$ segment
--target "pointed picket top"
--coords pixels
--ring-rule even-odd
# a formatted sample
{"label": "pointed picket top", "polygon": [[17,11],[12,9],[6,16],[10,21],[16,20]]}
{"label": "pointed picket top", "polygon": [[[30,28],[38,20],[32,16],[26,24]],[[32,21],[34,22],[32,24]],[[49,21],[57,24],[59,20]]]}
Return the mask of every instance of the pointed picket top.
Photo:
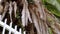
{"label": "pointed picket top", "polygon": [[[10,26],[12,29],[12,23],[11,21]],[[9,34],[11,34],[11,28],[9,31]]]}
{"label": "pointed picket top", "polygon": [[[17,31],[17,25],[15,25],[15,31]],[[13,33],[16,34],[18,33]]]}
{"label": "pointed picket top", "polygon": [[24,31],[24,34],[26,34],[26,31]]}
{"label": "pointed picket top", "polygon": [[5,34],[5,26],[7,22],[7,19],[5,19],[3,29],[2,34]]}
{"label": "pointed picket top", "polygon": [[22,34],[22,31],[20,27],[19,32],[21,34]]}
{"label": "pointed picket top", "polygon": [[4,23],[6,24],[7,23],[7,19],[5,19]]}
{"label": "pointed picket top", "polygon": [[17,30],[17,25],[15,25],[15,30]]}

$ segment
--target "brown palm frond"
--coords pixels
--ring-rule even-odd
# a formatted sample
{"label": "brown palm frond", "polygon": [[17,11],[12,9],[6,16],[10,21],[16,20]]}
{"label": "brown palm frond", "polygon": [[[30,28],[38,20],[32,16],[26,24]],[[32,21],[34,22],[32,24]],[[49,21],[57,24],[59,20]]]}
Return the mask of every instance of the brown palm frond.
{"label": "brown palm frond", "polygon": [[[0,17],[1,18],[2,18],[2,22],[6,17],[8,20],[8,22],[12,21],[14,25],[13,26],[16,24],[20,27],[25,28],[25,29],[27,33],[28,34],[50,34],[48,30],[49,30],[50,27],[53,33],[54,34],[60,34],[60,26],[59,21],[53,14],[49,12],[45,6],[43,5],[42,0],[33,0],[34,3],[28,3],[28,1],[26,0],[18,0],[12,1],[14,0],[9,0],[7,1],[6,1],[3,7],[3,12],[1,12],[0,11],[0,15],[2,13],[2,14]],[[17,11],[19,14],[19,18],[17,18]],[[3,17],[1,17],[2,15]],[[9,1],[9,2],[8,3],[8,1]],[[2,10],[2,9],[1,8],[1,10]],[[7,14],[8,14],[8,15],[7,16]],[[21,23],[22,23],[22,24],[21,25]],[[1,20],[1,19],[0,19],[0,20]]]}

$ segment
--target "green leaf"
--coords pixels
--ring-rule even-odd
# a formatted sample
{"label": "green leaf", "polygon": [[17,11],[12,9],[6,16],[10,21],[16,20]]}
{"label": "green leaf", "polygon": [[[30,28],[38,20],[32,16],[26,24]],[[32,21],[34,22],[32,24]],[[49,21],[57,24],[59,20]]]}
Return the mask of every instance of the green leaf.
{"label": "green leaf", "polygon": [[[50,12],[59,17],[60,17],[60,6],[59,8],[60,4],[55,0],[43,0],[43,2],[45,6]],[[53,3],[56,2],[55,4]],[[57,5],[57,3],[58,3],[58,4]],[[58,7],[58,5],[59,5],[59,6]]]}
{"label": "green leaf", "polygon": [[45,0],[45,2],[49,3],[57,8],[57,10],[59,10],[60,12],[60,5],[58,1],[56,0]]}
{"label": "green leaf", "polygon": [[48,32],[49,30],[49,34],[53,34],[51,28],[49,28]]}

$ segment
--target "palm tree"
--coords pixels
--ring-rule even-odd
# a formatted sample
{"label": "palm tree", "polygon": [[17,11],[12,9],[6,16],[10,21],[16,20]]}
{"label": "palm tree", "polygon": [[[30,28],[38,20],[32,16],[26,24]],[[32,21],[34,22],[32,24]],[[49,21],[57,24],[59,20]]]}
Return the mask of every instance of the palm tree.
{"label": "palm tree", "polygon": [[[45,0],[41,1],[43,0],[2,0],[1,4],[0,5],[4,8],[0,8],[3,9],[2,12],[0,11],[1,16],[2,14],[2,19],[1,19],[3,22],[6,17],[8,21],[7,25],[8,23],[8,26],[11,21],[13,22],[13,28],[14,26],[14,25],[18,25],[18,29],[21,28],[22,28],[22,31],[26,30],[26,34],[60,34],[60,24],[58,23],[60,23],[58,18],[56,16],[60,17],[59,13],[60,13],[59,11],[58,13],[59,10],[60,11],[58,8],[60,7],[57,7],[59,4],[55,6],[52,2],[51,4],[52,0],[51,1]],[[55,0],[54,0],[54,1],[58,2]],[[56,9],[56,11],[55,11],[55,7]],[[53,6],[53,7],[52,8],[52,6]],[[57,14],[56,12],[57,11]]]}

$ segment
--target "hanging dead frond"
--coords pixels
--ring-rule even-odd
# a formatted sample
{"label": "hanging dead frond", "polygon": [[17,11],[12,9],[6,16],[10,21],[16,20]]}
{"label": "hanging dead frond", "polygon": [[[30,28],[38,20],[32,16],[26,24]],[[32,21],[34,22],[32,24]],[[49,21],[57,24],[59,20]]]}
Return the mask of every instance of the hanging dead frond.
{"label": "hanging dead frond", "polygon": [[12,20],[12,10],[13,10],[12,6],[12,2],[10,1],[9,7],[9,11],[11,22]]}
{"label": "hanging dead frond", "polygon": [[3,12],[1,16],[1,19],[2,21],[5,16],[7,12],[9,4],[8,3],[7,1],[5,5],[5,6],[2,12]]}
{"label": "hanging dead frond", "polygon": [[28,18],[29,20],[32,24],[32,21],[30,15],[28,8],[28,5],[27,0],[24,0],[23,6],[22,15],[22,25],[25,26],[26,25],[27,27],[28,22]]}
{"label": "hanging dead frond", "polygon": [[[16,21],[19,21],[20,24],[18,24],[19,25],[22,27],[23,26],[24,27],[26,26],[27,27],[28,26],[28,27],[31,27],[33,30],[30,29],[28,32],[30,34],[30,33],[32,34],[31,31],[33,31],[34,34],[36,34],[34,33],[36,30],[37,34],[50,34],[49,31],[48,31],[50,27],[52,29],[52,31],[54,34],[60,34],[60,24],[59,24],[59,20],[52,13],[49,13],[49,11],[45,8],[45,6],[42,4],[42,0],[33,0],[34,3],[31,2],[30,4],[27,0],[21,0],[22,2],[19,5],[18,2],[9,0],[11,1],[5,4],[5,6],[4,9],[3,9],[3,5],[0,10],[2,10],[3,9],[3,14],[2,15],[0,15],[0,20],[3,20],[3,18],[8,18],[5,16],[7,12],[9,14],[9,17],[8,17],[10,19],[11,22],[15,23],[16,22],[17,23]],[[15,17],[17,17],[17,15],[19,16],[19,19]],[[12,12],[14,15],[12,16]],[[13,16],[15,20],[13,20]],[[19,15],[17,14],[18,11]],[[20,0],[17,0],[17,1],[20,1]],[[23,8],[21,8],[21,5]],[[31,26],[28,25],[30,24]],[[23,23],[21,24],[21,22]],[[25,29],[27,31],[27,29]],[[15,21],[15,22],[12,21]],[[0,12],[1,13],[1,11]],[[31,24],[33,24],[31,25]],[[33,25],[33,27],[32,26]],[[21,9],[21,10],[20,10]],[[8,12],[9,12],[9,13]],[[20,14],[21,14],[21,15]],[[7,15],[8,16],[8,15]],[[16,21],[15,20],[16,20]],[[22,26],[21,25],[22,25]],[[35,29],[36,28],[36,29]],[[30,31],[30,32],[29,32]]]}
{"label": "hanging dead frond", "polygon": [[16,17],[17,5],[17,4],[14,0],[13,4],[14,8],[14,12],[15,16]]}

